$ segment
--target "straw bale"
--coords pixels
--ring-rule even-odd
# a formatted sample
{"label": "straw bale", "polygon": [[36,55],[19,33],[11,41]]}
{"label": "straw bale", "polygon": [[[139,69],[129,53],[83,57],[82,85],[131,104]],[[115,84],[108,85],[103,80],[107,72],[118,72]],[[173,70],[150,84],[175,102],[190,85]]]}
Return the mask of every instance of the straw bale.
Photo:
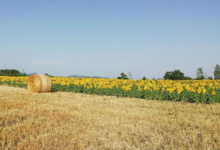
{"label": "straw bale", "polygon": [[51,82],[50,78],[46,75],[40,74],[33,74],[35,75],[31,75],[28,81],[28,88],[29,92],[34,93],[41,93],[50,92],[51,88]]}

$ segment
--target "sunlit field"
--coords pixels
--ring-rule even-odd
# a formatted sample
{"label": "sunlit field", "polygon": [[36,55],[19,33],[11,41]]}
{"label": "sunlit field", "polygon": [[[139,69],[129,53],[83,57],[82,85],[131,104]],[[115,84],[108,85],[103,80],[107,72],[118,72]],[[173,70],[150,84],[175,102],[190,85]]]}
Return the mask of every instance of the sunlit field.
{"label": "sunlit field", "polygon": [[[214,103],[220,103],[220,80],[127,80],[111,79],[89,78],[79,78],[57,77],[50,77],[52,84],[52,91],[60,91],[80,93],[84,93],[93,94],[114,96],[139,98],[155,100],[159,100],[178,101],[194,103],[203,103],[207,104]],[[0,76],[0,85],[6,85],[27,88],[27,85],[29,77]]]}
{"label": "sunlit field", "polygon": [[215,150],[220,148],[220,104],[200,104],[181,102],[177,102],[154,100],[139,99],[133,98],[121,98],[113,96],[102,96],[68,92],[58,92],[35,94],[30,94],[27,89],[10,87],[4,86],[0,86],[0,149],[79,149],[147,149],[206,149]]}

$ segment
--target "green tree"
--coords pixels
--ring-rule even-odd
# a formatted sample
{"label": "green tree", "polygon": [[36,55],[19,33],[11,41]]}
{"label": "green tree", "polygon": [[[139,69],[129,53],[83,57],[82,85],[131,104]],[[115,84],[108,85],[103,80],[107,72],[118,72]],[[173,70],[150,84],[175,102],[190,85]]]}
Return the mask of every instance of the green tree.
{"label": "green tree", "polygon": [[201,67],[197,69],[197,80],[200,80],[205,79],[204,76],[202,67]]}
{"label": "green tree", "polygon": [[210,76],[206,79],[212,80],[214,79]]}
{"label": "green tree", "polygon": [[214,75],[214,79],[220,79],[220,66],[218,64],[215,66]]}
{"label": "green tree", "polygon": [[147,78],[145,76],[141,79],[143,80],[146,80]]}
{"label": "green tree", "polygon": [[171,76],[173,72],[171,71],[167,72],[166,72],[164,76],[165,81],[166,79],[170,79]]}
{"label": "green tree", "polygon": [[0,72],[2,75],[8,75],[12,74],[16,75],[21,74],[18,70],[14,69],[1,69]]}
{"label": "green tree", "polygon": [[179,70],[175,70],[173,71],[169,71],[165,73],[164,78],[166,81],[167,79],[174,80],[182,80],[184,77],[184,73],[183,73]]}
{"label": "green tree", "polygon": [[122,75],[117,78],[118,79],[128,79],[127,75],[123,72],[119,75]]}

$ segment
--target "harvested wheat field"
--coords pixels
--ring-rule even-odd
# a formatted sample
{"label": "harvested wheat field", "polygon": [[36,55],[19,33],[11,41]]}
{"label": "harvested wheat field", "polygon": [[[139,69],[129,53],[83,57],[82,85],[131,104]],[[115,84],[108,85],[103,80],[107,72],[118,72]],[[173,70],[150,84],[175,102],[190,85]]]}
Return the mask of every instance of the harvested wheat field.
{"label": "harvested wheat field", "polygon": [[200,149],[213,150],[220,149],[220,104],[214,104],[210,105],[200,104],[147,100],[131,98],[120,98],[111,96],[102,96],[83,94],[59,92],[50,93],[30,94],[27,89],[16,88],[4,86],[0,86],[0,149],[55,149],[89,149],[93,150],[102,149],[130,149],[134,150],[139,149]]}

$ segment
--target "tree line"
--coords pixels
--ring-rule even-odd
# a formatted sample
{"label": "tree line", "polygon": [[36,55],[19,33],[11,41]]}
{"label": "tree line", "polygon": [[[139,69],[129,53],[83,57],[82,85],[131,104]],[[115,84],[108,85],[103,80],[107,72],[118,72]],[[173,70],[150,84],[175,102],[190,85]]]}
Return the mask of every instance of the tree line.
{"label": "tree line", "polygon": [[[168,71],[164,74],[163,78],[166,80],[192,80],[192,78],[190,77],[184,76],[184,73],[179,70],[175,70],[173,71]],[[212,76],[206,77],[208,76],[204,75],[202,67],[201,67],[199,68],[198,68],[196,73],[197,77],[193,80],[211,79],[209,80],[212,80],[213,79]],[[214,79],[218,79],[220,79],[220,66],[217,64],[214,69],[213,75],[214,73]],[[132,72],[129,72],[129,76],[131,76],[128,78],[128,77],[123,71],[117,79],[128,79],[132,79],[131,77],[134,76],[130,73]],[[141,79],[143,80],[146,80],[147,78],[145,76]]]}
{"label": "tree line", "polygon": [[[179,70],[175,70],[173,71],[168,71],[164,74],[163,78],[166,80],[192,80],[192,78],[190,77],[184,76],[184,73]],[[3,76],[7,75],[8,76],[26,76],[26,73],[22,73],[19,71],[15,69],[1,69],[0,71],[0,75]],[[196,76],[195,80],[210,79],[210,80],[213,79],[211,76],[207,77],[208,76],[204,75],[202,67],[198,68],[196,73],[197,77]],[[220,66],[217,64],[214,69],[213,75],[214,73],[214,79],[220,79]],[[118,78],[117,76],[117,79],[132,79],[133,76],[131,72],[128,73],[128,77],[123,71]],[[146,80],[147,78],[145,76],[141,79],[143,80]],[[51,76],[46,73],[44,74],[49,76]]]}
{"label": "tree line", "polygon": [[0,75],[3,76],[26,76],[26,73],[22,73],[19,71],[15,69],[1,69],[0,71]]}
{"label": "tree line", "polygon": [[[25,73],[24,72],[22,73],[19,71],[15,69],[1,69],[0,72],[0,76],[31,76],[29,75],[28,75]],[[53,77],[53,76],[46,73],[44,74],[51,77]]]}

